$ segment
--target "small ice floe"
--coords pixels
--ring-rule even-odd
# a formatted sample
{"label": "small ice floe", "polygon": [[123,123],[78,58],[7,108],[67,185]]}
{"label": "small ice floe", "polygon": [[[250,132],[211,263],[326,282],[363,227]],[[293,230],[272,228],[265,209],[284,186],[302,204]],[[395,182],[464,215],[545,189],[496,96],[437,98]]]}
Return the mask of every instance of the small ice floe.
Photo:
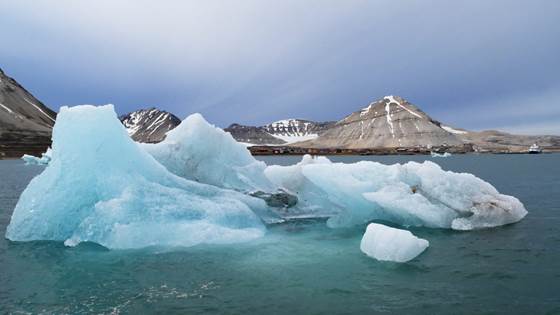
{"label": "small ice floe", "polygon": [[429,241],[417,237],[408,231],[390,227],[380,224],[370,223],[367,227],[360,244],[360,248],[362,252],[371,257],[380,261],[407,262],[413,259],[422,253],[429,245]]}
{"label": "small ice floe", "polygon": [[52,152],[51,148],[48,148],[46,152],[42,153],[42,156],[40,157],[24,154],[20,159],[24,160],[26,165],[48,165],[51,160],[52,156],[51,157]]}
{"label": "small ice floe", "polygon": [[451,156],[451,153],[445,152],[443,153],[431,152],[431,156],[434,157],[447,157]]}

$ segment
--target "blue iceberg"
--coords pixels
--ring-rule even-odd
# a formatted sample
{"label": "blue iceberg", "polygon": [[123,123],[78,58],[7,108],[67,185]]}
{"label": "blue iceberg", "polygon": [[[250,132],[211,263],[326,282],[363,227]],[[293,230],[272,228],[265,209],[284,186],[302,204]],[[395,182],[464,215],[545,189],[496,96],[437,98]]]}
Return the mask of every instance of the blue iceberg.
{"label": "blue iceberg", "polygon": [[237,192],[187,180],[173,174],[131,140],[117,117],[112,105],[97,107],[84,105],[71,108],[61,107],[53,133],[52,158],[45,170],[30,182],[16,206],[6,233],[7,238],[14,241],[47,240],[64,241],[67,246],[87,241],[94,242],[109,248],[136,248],[150,246],[190,246],[203,243],[227,243],[244,241],[260,237],[265,233],[264,225],[255,213],[266,207],[263,201]]}

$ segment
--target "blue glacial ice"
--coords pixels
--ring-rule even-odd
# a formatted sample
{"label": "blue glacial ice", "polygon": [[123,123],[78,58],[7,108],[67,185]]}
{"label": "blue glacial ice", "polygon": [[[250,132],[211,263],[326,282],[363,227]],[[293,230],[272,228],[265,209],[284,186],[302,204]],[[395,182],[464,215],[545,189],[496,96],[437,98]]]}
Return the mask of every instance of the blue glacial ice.
{"label": "blue glacial ice", "polygon": [[370,257],[382,261],[403,262],[407,262],[413,259],[422,253],[429,245],[429,241],[414,236],[411,232],[404,230],[390,227],[380,224],[374,223],[370,223],[367,227],[360,244],[361,251]]}
{"label": "blue glacial ice", "polygon": [[155,245],[168,246],[190,246],[202,243],[229,243],[249,240],[262,236],[266,230],[256,213],[266,206],[263,201],[234,191],[190,181],[172,174],[130,139],[117,117],[112,105],[97,107],[85,105],[71,108],[61,107],[53,132],[52,159],[44,171],[30,182],[18,201],[6,233],[7,238],[14,241],[47,240],[64,241],[68,246],[87,241],[95,242],[109,248],[137,248]]}
{"label": "blue glacial ice", "polygon": [[[290,166],[267,165],[253,158],[245,147],[234,140],[231,135],[211,125],[198,114],[189,116],[159,144],[138,144],[131,140],[117,118],[112,105],[97,107],[84,105],[71,108],[62,107],[54,127],[51,160],[43,172],[32,180],[21,196],[5,235],[13,241],[46,240],[60,240],[71,246],[88,240],[110,248],[136,248],[150,246],[191,246],[204,243],[230,243],[252,240],[265,234],[265,223],[277,222],[276,218],[329,217],[327,224],[331,227],[362,225],[375,220],[385,220],[404,226],[421,226],[462,230],[493,227],[520,221],[527,213],[520,201],[513,197],[501,194],[490,184],[472,175],[445,171],[433,162],[387,165],[365,161],[351,164],[335,163],[324,157],[304,156],[301,162]],[[255,191],[271,195],[280,192],[296,197],[297,202],[274,207],[253,196]]]}

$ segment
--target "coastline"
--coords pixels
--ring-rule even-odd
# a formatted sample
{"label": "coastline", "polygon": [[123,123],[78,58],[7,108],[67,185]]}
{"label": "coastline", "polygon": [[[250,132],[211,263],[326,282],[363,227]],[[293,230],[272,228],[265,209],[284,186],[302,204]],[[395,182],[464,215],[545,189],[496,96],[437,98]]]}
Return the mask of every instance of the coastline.
{"label": "coastline", "polygon": [[[294,155],[299,156],[307,154],[314,155],[365,155],[363,156],[372,155],[429,155],[433,153],[470,154],[532,154],[526,149],[522,150],[500,149],[475,149],[471,146],[457,147],[435,147],[430,149],[419,147],[405,148],[407,147],[391,148],[352,149],[332,148],[307,148],[288,146],[251,146],[246,148],[255,156],[268,155]],[[560,152],[560,147],[554,147],[552,148],[543,148],[542,154],[552,153],[556,153]]]}
{"label": "coastline", "polygon": [[[314,155],[329,156],[329,155],[352,156],[373,156],[396,155],[429,155],[433,152],[438,154],[447,153],[465,155],[494,154],[498,155],[511,154],[534,154],[527,151],[500,151],[496,150],[474,151],[465,152],[449,150],[449,151],[412,150],[400,148],[376,149],[313,149],[288,147],[288,149],[272,147],[264,148],[257,145],[257,149],[251,150],[252,146],[247,148],[253,156],[302,156],[307,154]],[[560,153],[560,148],[555,148],[551,149],[544,149],[540,154],[547,154]],[[19,160],[22,158],[15,156],[0,157],[0,161]],[[37,156],[41,156],[41,154],[36,155],[32,153],[25,153],[27,154]]]}

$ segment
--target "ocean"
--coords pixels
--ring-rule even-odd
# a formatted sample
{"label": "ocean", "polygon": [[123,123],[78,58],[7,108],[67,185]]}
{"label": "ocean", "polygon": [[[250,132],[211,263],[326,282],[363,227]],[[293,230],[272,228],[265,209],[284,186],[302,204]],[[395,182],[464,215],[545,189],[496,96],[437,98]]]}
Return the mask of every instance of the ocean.
{"label": "ocean", "polygon": [[[361,253],[359,246],[365,226],[342,229],[328,229],[322,220],[310,220],[270,226],[265,237],[251,242],[233,245],[207,245],[176,249],[110,250],[95,244],[82,244],[74,248],[65,247],[61,242],[43,241],[16,243],[0,237],[0,314],[150,314],[369,314],[560,314],[560,154],[522,155],[476,155],[472,154],[438,158],[423,156],[330,156],[333,161],[349,162],[372,160],[387,164],[431,160],[447,170],[472,173],[494,185],[501,193],[515,196],[523,202],[529,213],[521,222],[498,228],[467,232],[422,228],[409,229],[416,235],[430,241],[430,247],[416,259],[404,264],[375,261]],[[3,236],[19,196],[31,179],[43,170],[41,166],[26,166],[19,160],[0,160],[0,232]],[[293,156],[267,156],[258,158],[270,164],[293,164],[302,158]]]}

